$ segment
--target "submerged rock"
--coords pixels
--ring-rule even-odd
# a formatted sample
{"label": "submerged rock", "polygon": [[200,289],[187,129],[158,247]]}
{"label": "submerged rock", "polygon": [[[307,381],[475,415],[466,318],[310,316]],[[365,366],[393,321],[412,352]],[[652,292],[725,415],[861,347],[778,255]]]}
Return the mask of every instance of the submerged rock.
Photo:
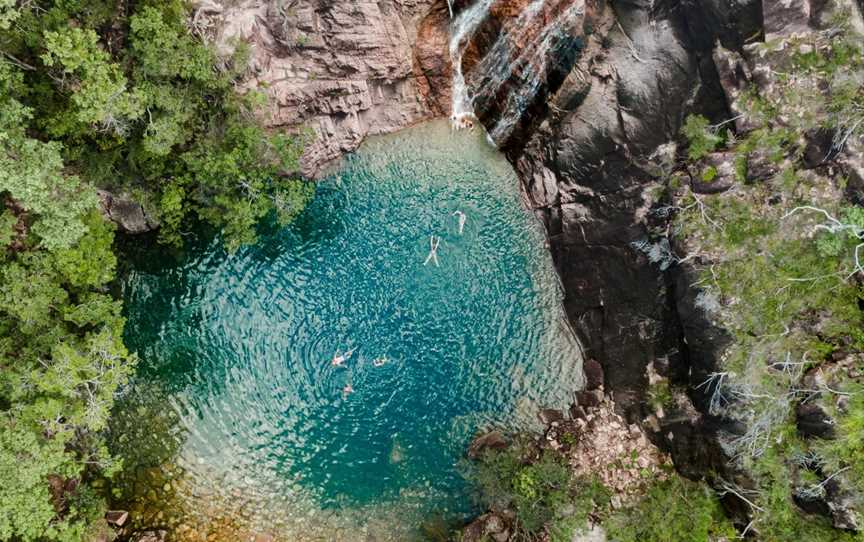
{"label": "submerged rock", "polygon": [[467,454],[469,458],[476,459],[480,457],[487,451],[504,449],[509,445],[509,441],[505,437],[500,431],[490,431],[475,438],[469,446]]}

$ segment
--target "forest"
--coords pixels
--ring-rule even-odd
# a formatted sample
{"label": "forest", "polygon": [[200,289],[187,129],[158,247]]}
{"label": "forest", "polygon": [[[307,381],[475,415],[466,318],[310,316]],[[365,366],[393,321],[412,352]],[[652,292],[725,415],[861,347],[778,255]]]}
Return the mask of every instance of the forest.
{"label": "forest", "polygon": [[262,130],[255,121],[255,110],[263,105],[260,94],[235,92],[235,80],[246,70],[242,47],[230,58],[221,58],[187,27],[187,5],[178,0],[130,2],[91,0],[27,1],[1,0],[0,11],[0,244],[5,248],[0,255],[0,481],[0,540],[86,540],[104,515],[109,478],[122,464],[108,453],[100,432],[105,428],[115,393],[133,373],[137,359],[124,348],[122,306],[107,290],[115,276],[114,227],[100,212],[99,191],[128,194],[144,204],[160,223],[159,242],[179,247],[190,223],[205,223],[220,231],[229,250],[254,240],[256,223],[271,212],[284,222],[296,215],[312,195],[310,186],[292,178],[302,141]]}

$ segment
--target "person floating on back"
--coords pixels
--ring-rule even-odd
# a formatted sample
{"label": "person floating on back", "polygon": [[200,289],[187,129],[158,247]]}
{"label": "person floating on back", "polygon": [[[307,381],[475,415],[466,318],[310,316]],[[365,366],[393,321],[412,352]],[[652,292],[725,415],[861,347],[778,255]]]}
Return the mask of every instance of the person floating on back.
{"label": "person floating on back", "polygon": [[461,211],[458,210],[453,213],[453,216],[458,216],[458,227],[459,227],[458,231],[460,235],[463,233],[464,226],[468,217]]}
{"label": "person floating on back", "polygon": [[433,234],[430,238],[430,252],[423,264],[425,266],[431,261],[436,265],[434,266],[439,267],[439,263],[437,257],[437,250],[440,243],[440,238],[436,238]]}
{"label": "person floating on back", "polygon": [[355,347],[340,355],[337,353],[333,358],[331,362],[331,366],[342,366],[346,360],[348,360],[356,349]]}

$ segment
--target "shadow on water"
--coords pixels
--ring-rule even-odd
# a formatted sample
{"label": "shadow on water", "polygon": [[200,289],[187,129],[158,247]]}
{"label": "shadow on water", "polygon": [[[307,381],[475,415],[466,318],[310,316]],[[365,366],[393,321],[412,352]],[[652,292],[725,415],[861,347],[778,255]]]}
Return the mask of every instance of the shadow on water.
{"label": "shadow on water", "polygon": [[[337,174],[319,184],[315,199],[294,224],[284,228],[262,223],[259,242],[230,255],[204,234],[175,255],[147,242],[128,240],[121,291],[127,306],[126,342],[142,357],[138,374],[117,405],[111,446],[127,460],[123,501],[138,522],[171,526],[178,540],[233,540],[261,532],[282,540],[358,540],[358,531],[382,540],[407,540],[473,513],[469,490],[456,467],[471,436],[484,427],[523,428],[534,426],[539,406],[566,407],[580,377],[578,348],[562,324],[561,297],[539,226],[520,205],[516,179],[508,164],[476,134],[451,134],[445,123],[431,123],[394,135],[370,140]],[[350,349],[356,349],[341,367],[331,365],[331,358]],[[428,258],[432,235],[439,240],[438,263]],[[468,217],[460,233],[457,210]]]}

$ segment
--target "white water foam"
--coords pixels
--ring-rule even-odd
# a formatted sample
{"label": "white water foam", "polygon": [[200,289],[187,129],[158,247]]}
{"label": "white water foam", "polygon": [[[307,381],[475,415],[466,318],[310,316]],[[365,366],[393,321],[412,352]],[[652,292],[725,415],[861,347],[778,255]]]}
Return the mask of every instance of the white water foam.
{"label": "white water foam", "polygon": [[466,40],[470,38],[488,15],[493,0],[480,0],[459,14],[453,23],[449,45],[449,51],[453,67],[453,81],[451,121],[453,127],[459,129],[472,127],[476,119],[467,86],[462,71],[462,57]]}

